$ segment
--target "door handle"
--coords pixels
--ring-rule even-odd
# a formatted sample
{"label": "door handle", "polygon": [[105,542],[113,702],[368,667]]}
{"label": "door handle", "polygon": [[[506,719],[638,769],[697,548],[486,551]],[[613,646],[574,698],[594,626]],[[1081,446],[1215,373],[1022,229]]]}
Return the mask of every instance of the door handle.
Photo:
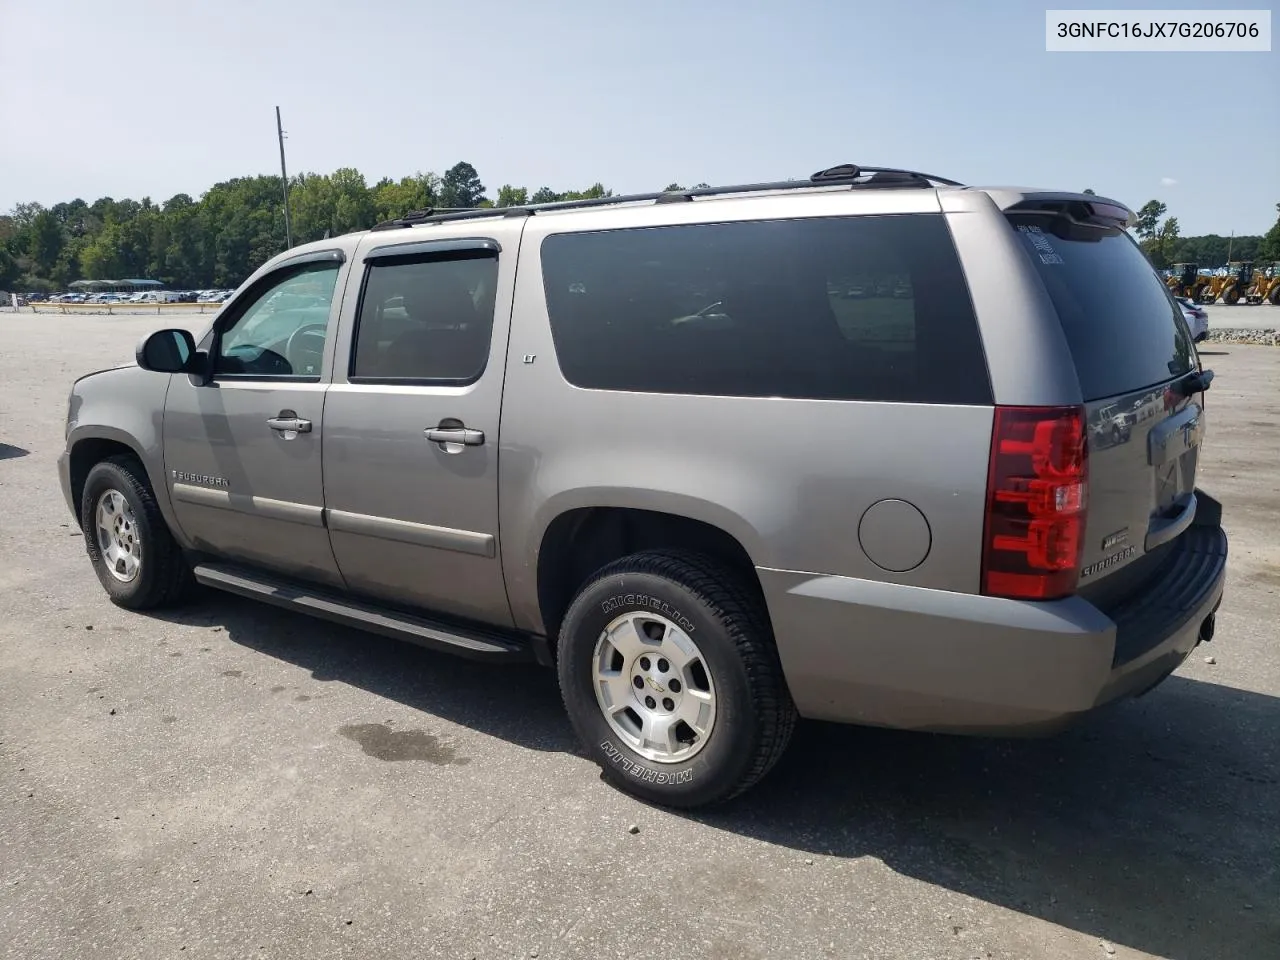
{"label": "door handle", "polygon": [[435,427],[424,430],[426,438],[430,441],[445,444],[459,444],[467,446],[478,446],[483,444],[485,440],[483,431],[460,427]]}
{"label": "door handle", "polygon": [[271,429],[284,433],[309,433],[312,429],[312,422],[307,419],[300,419],[292,410],[282,411],[277,417],[269,418],[266,422]]}

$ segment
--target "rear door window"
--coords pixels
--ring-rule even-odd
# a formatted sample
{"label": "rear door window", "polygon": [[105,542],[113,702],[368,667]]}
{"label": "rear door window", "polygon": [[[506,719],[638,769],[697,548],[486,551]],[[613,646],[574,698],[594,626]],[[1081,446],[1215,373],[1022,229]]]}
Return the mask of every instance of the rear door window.
{"label": "rear door window", "polygon": [[564,377],[575,386],[606,390],[714,395],[967,404],[991,404],[991,390],[969,294],[947,226],[940,215],[902,215],[714,223],[551,235],[542,244],[543,275],[556,353]]}
{"label": "rear door window", "polygon": [[368,267],[359,309],[350,376],[351,381],[435,382],[470,383],[480,378],[487,364],[493,325],[498,259],[489,252],[466,252],[443,256],[421,255],[414,257],[379,259]]}
{"label": "rear door window", "polygon": [[1190,371],[1195,363],[1191,340],[1180,310],[1167,288],[1134,241],[1121,230],[1066,231],[1055,225],[1061,222],[1049,216],[1014,214],[1010,218],[1055,307],[1063,327],[1086,401],[1106,398],[1167,381]]}

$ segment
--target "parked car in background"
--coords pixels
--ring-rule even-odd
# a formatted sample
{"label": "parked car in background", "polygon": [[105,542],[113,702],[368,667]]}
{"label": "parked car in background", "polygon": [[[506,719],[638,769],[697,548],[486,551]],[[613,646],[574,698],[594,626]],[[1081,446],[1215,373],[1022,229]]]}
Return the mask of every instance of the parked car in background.
{"label": "parked car in background", "polygon": [[1209,329],[1208,312],[1189,298],[1178,296],[1177,300],[1182,310],[1185,319],[1192,334],[1193,342],[1200,343],[1207,337]]}

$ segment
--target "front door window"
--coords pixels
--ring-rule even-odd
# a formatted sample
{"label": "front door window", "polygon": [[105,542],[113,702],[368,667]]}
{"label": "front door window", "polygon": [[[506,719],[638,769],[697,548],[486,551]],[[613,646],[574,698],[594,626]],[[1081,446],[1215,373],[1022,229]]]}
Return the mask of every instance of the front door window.
{"label": "front door window", "polygon": [[335,263],[307,264],[288,272],[276,283],[270,286],[223,330],[215,366],[215,377],[319,379],[333,296],[340,266]]}

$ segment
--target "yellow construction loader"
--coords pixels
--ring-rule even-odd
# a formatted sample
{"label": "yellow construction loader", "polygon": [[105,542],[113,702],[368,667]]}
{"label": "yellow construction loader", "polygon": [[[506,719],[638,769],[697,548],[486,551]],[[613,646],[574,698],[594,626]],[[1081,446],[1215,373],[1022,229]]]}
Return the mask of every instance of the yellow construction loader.
{"label": "yellow construction loader", "polygon": [[1252,304],[1260,304],[1264,302],[1268,302],[1274,305],[1280,305],[1280,261],[1276,261],[1265,267],[1255,267],[1253,281],[1245,295],[1246,302]]}
{"label": "yellow construction loader", "polygon": [[1228,275],[1214,275],[1205,279],[1210,281],[1203,286],[1197,299],[1198,303],[1207,305],[1216,302],[1229,279]]}
{"label": "yellow construction loader", "polygon": [[1179,263],[1173,265],[1171,275],[1166,282],[1170,290],[1175,297],[1187,297],[1197,302],[1205,286],[1209,283],[1211,278],[1199,275],[1199,265],[1195,263]]}
{"label": "yellow construction loader", "polygon": [[1254,276],[1254,265],[1252,261],[1228,263],[1228,271],[1220,295],[1223,302],[1228,305],[1236,305],[1242,299],[1253,284]]}

